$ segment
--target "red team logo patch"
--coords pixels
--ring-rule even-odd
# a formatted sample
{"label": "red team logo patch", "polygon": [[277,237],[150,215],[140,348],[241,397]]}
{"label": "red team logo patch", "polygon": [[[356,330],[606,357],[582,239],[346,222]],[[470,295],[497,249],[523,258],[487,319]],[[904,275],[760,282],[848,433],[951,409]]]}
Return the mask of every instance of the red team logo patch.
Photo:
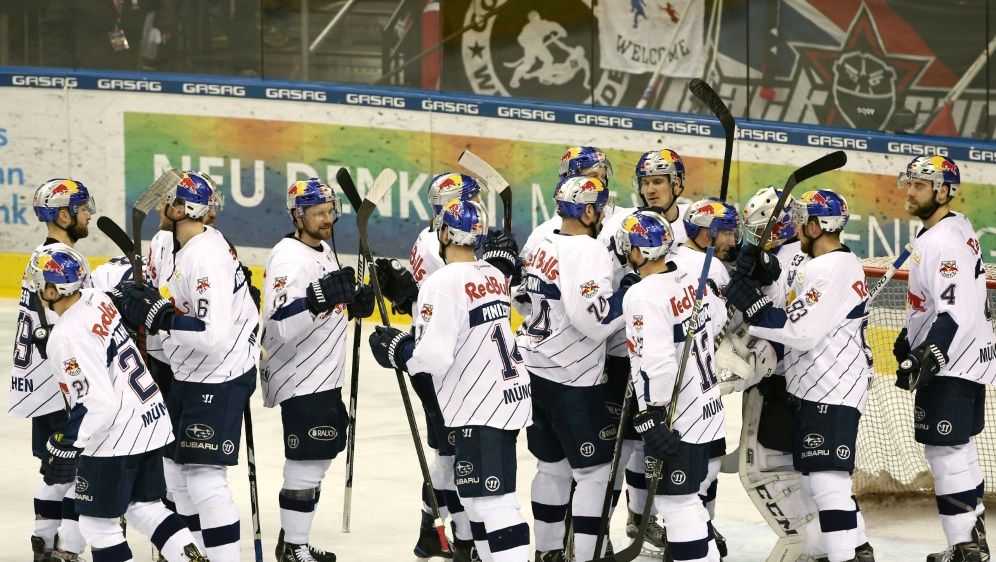
{"label": "red team logo patch", "polygon": [[428,304],[424,304],[420,312],[420,317],[424,322],[428,322],[432,319],[433,311],[433,306]]}
{"label": "red team logo patch", "polygon": [[958,268],[955,261],[951,260],[952,261],[940,261],[939,273],[946,278],[950,278],[956,275],[958,271]]}
{"label": "red team logo patch", "polygon": [[209,282],[208,277],[205,277],[197,279],[197,284],[196,289],[199,294],[203,294],[210,286]]}
{"label": "red team logo patch", "polygon": [[599,290],[599,286],[592,280],[584,283],[580,286],[580,293],[582,297],[591,299]]}
{"label": "red team logo patch", "polygon": [[76,359],[73,357],[63,362],[64,369],[65,373],[69,376],[78,376],[80,373],[80,368]]}
{"label": "red team logo patch", "polygon": [[274,278],[273,289],[276,290],[280,290],[286,287],[287,278],[288,277],[284,276]]}
{"label": "red team logo patch", "polygon": [[643,326],[643,315],[634,315],[632,321],[634,329],[638,330],[642,330]]}
{"label": "red team logo patch", "polygon": [[908,291],[908,302],[911,308],[919,312],[926,312],[924,305],[925,297],[922,297],[916,294],[911,291]]}
{"label": "red team logo patch", "polygon": [[822,296],[820,292],[815,289],[811,289],[811,290],[807,292],[805,296],[805,300],[807,304],[812,305],[816,304]]}

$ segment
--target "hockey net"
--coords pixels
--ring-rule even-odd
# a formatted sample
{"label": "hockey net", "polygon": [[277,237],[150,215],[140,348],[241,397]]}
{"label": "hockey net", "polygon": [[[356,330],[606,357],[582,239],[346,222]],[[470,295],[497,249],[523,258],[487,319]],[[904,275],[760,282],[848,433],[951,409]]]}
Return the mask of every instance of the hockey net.
{"label": "hockey net", "polygon": [[[912,420],[914,403],[913,394],[894,386],[897,364],[892,352],[893,344],[903,325],[907,302],[907,265],[903,266],[872,303],[866,337],[873,354],[874,379],[865,411],[860,421],[854,482],[855,493],[860,496],[899,497],[913,495],[933,495],[933,480],[923,452],[923,446],[915,442]],[[987,482],[996,482],[996,386],[987,388],[985,429],[976,438],[980,462]],[[863,260],[868,290],[880,280],[891,263],[892,258],[871,258]],[[986,264],[989,309],[996,311],[996,264]],[[990,487],[986,490],[987,498],[996,495],[996,489]]]}

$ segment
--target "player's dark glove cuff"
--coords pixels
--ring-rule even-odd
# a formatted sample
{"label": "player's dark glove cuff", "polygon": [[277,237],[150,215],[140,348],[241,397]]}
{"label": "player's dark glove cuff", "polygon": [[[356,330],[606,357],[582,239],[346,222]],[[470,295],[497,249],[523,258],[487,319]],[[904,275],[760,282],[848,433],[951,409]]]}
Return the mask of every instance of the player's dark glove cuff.
{"label": "player's dark glove cuff", "polygon": [[410,314],[413,305],[417,299],[418,293],[418,286],[411,272],[406,269],[398,259],[377,258],[375,262],[377,277],[383,296],[392,302],[392,308],[395,313]]}
{"label": "player's dark glove cuff", "polygon": [[906,383],[906,390],[914,391],[929,384],[936,374],[947,365],[948,359],[945,353],[936,344],[925,342],[910,352],[909,356],[901,362],[897,371],[897,387],[901,381]]}
{"label": "player's dark glove cuff", "polygon": [[49,485],[71,483],[75,478],[78,459],[81,450],[73,446],[73,442],[64,440],[62,433],[56,433],[51,436],[46,444],[46,448],[48,455],[45,465],[44,482]]}
{"label": "player's dark glove cuff", "polygon": [[175,309],[171,302],[164,299],[158,299],[149,310],[144,324],[149,334],[154,335],[160,331],[171,327],[173,318],[175,314]]}
{"label": "player's dark glove cuff", "polygon": [[658,459],[663,458],[674,453],[680,442],[680,434],[667,426],[667,408],[656,406],[648,406],[646,410],[637,413],[633,420],[635,428],[644,440],[647,454]]}
{"label": "player's dark glove cuff", "polygon": [[501,249],[494,249],[485,252],[481,257],[491,265],[500,270],[506,278],[513,278],[515,275],[520,263],[517,256],[513,253],[507,250]]}
{"label": "player's dark glove cuff", "polygon": [[328,273],[309,284],[306,290],[306,297],[309,310],[315,315],[332,311],[337,304],[351,304],[355,291],[355,272],[350,266]]}
{"label": "player's dark glove cuff", "polygon": [[727,302],[742,312],[747,322],[753,324],[769,309],[773,307],[771,299],[762,293],[757,282],[747,277],[737,276],[732,279],[725,292]]}
{"label": "player's dark glove cuff", "polygon": [[735,269],[737,275],[744,276],[752,276],[755,268],[760,250],[757,246],[744,242],[737,253]]}
{"label": "player's dark glove cuff", "polygon": [[634,272],[628,272],[620,281],[619,290],[625,293],[631,287],[642,280],[642,277],[638,274]]}
{"label": "player's dark glove cuff", "polygon": [[407,360],[411,357],[414,347],[414,339],[412,335],[394,328],[378,326],[369,337],[369,343],[375,359],[382,367],[406,370]]}
{"label": "player's dark glove cuff", "polygon": [[139,285],[131,281],[124,281],[107,293],[112,301],[119,310],[126,325],[134,330],[143,327],[151,334],[156,334],[161,329],[168,329],[171,325],[175,310],[170,302],[162,298],[158,290],[148,285],[143,284]]}
{"label": "player's dark glove cuff", "polygon": [[762,286],[767,286],[777,281],[781,273],[781,269],[780,264],[776,257],[769,252],[765,251],[761,251],[758,256],[754,270],[753,278]]}
{"label": "player's dark glove cuff", "polygon": [[258,312],[261,308],[261,291],[252,284],[252,273],[250,268],[243,264],[239,267],[241,267],[250,296]]}
{"label": "player's dark glove cuff", "polygon": [[372,285],[361,285],[356,291],[352,302],[348,307],[348,319],[361,318],[367,318],[373,314],[375,303],[375,293]]}
{"label": "player's dark glove cuff", "polygon": [[902,363],[911,352],[911,348],[908,339],[908,333],[907,328],[904,327],[899,334],[893,345],[893,353],[897,363]]}

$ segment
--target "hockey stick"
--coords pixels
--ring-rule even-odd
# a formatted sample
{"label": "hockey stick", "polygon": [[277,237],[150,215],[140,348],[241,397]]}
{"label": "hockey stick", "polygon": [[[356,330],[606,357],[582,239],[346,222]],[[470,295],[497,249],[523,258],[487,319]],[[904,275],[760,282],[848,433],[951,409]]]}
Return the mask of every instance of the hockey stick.
{"label": "hockey stick", "polygon": [[[668,409],[668,427],[672,428],[675,420],[678,399],[689,357],[692,343],[699,328],[699,322],[709,269],[714,252],[714,246],[710,245],[706,250],[706,256],[696,290],[696,297],[688,324],[677,374]],[[623,550],[602,558],[596,558],[591,562],[629,562],[636,559],[641,553],[649,522],[655,496],[662,474],[663,459],[657,459],[652,476],[647,487],[647,497],[643,508],[639,529],[632,543]],[[596,556],[600,556],[600,552],[596,550]]]}
{"label": "hockey stick", "polygon": [[503,204],[503,229],[506,234],[511,233],[511,216],[512,192],[508,181],[488,163],[469,150],[463,150],[457,162],[466,169],[482,179],[488,188],[498,192]]}
{"label": "hockey stick", "polygon": [[244,411],[244,418],[246,442],[246,450],[251,507],[254,538],[255,562],[263,562],[263,557],[259,511],[258,494],[258,484],[256,474],[255,452],[251,414],[249,401],[247,402]]}
{"label": "hockey stick", "polygon": [[167,192],[179,185],[183,178],[181,170],[173,168],[168,170],[155,180],[138,199],[132,207],[132,231],[133,249],[132,253],[134,257],[131,261],[133,269],[133,276],[137,284],[142,284],[144,280],[142,268],[141,233],[141,228],[145,218]]}
{"label": "hockey stick", "polygon": [[[134,252],[134,245],[132,240],[124,230],[115,222],[107,216],[100,216],[96,222],[98,229],[110,239],[126,257],[131,265],[134,273],[136,255]],[[136,258],[139,260],[139,268],[141,268],[141,257]]]}
{"label": "hockey stick", "polygon": [[709,108],[720,122],[724,130],[725,141],[723,167],[720,192],[720,199],[725,202],[727,198],[730,172],[732,161],[732,152],[736,126],[735,121],[727,106],[715,91],[705,81],[698,79],[693,79],[688,86],[690,91]]}
{"label": "hockey stick", "polygon": [[[794,171],[787,179],[770,217],[759,239],[762,244],[766,244],[771,235],[775,224],[783,211],[786,201],[797,184],[816,176],[843,167],[847,162],[847,154],[843,151],[835,151],[810,162]],[[715,345],[716,350],[725,338],[731,326],[736,310],[732,305],[727,305],[728,318],[716,338]],[[750,275],[752,271],[742,272],[743,275]]]}
{"label": "hockey stick", "polygon": [[[349,425],[347,431],[346,470],[343,503],[342,532],[350,533],[351,501],[353,484],[358,388],[362,321],[361,317],[355,317],[354,326],[349,402]],[[356,213],[362,207],[362,199],[352,178],[347,169],[341,167],[336,175],[337,182]],[[361,252],[358,252],[357,265],[357,275],[358,283],[362,284],[363,280],[366,261]]]}
{"label": "hockey stick", "polygon": [[866,303],[866,307],[870,305],[883,290],[888,283],[894,276],[901,267],[912,252],[912,243],[907,243],[903,250],[885,272],[882,276],[868,292],[868,299]]}
{"label": "hockey stick", "polygon": [[596,536],[595,553],[601,553],[604,538],[608,535],[609,513],[620,462],[625,430],[629,421],[629,411],[631,402],[634,397],[632,383],[627,381],[615,440],[609,478],[603,498],[602,512],[599,521],[599,528]]}
{"label": "hockey stick", "polygon": [[[450,549],[440,515],[437,500],[433,490],[427,462],[421,445],[421,441],[403,371],[399,369],[394,369],[397,379],[415,448],[424,486],[426,487],[433,518],[433,525],[438,533],[441,547],[444,552],[449,552]],[[357,213],[357,222],[361,254],[368,263],[373,263],[369,246],[368,229],[368,221],[377,203],[391,187],[398,176],[393,170],[385,169],[377,178],[367,193]],[[382,323],[390,328],[390,317],[379,285],[376,267],[370,267],[370,273],[376,301]]]}
{"label": "hockey stick", "polygon": [[[670,58],[666,56],[662,56],[657,66],[653,72],[639,100],[636,105],[637,109],[644,109],[655,95],[663,80],[663,67]],[[674,47],[687,15],[695,2],[689,2],[684,9],[675,26],[666,52],[670,52]]]}

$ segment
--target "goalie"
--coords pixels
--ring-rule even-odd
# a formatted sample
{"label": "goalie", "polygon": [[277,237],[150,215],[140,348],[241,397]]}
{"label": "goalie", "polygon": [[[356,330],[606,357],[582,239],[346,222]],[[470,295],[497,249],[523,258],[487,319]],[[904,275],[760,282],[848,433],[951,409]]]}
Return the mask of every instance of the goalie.
{"label": "goalie", "polygon": [[[809,490],[804,489],[801,475],[793,466],[792,429],[797,421],[797,406],[786,390],[783,365],[779,361],[783,353],[782,345],[748,336],[746,324],[723,341],[717,352],[717,361],[723,394],[743,392],[743,423],[739,451],[739,475],[748,495],[779,538],[768,561],[827,560],[826,549],[821,532],[819,512]],[[789,198],[782,213],[776,218],[771,237],[762,244],[760,237],[780,195],[779,191],[769,187],[761,190],[749,200],[743,211],[744,243],[765,249],[768,259],[760,259],[753,275],[777,307],[784,307],[795,272],[808,260],[806,254],[802,253],[791,215],[793,200]],[[858,562],[871,562],[875,559],[871,546],[867,544],[862,517],[858,512],[854,558]],[[748,252],[740,259],[757,259]],[[741,263],[737,266],[742,270],[749,264]]]}

